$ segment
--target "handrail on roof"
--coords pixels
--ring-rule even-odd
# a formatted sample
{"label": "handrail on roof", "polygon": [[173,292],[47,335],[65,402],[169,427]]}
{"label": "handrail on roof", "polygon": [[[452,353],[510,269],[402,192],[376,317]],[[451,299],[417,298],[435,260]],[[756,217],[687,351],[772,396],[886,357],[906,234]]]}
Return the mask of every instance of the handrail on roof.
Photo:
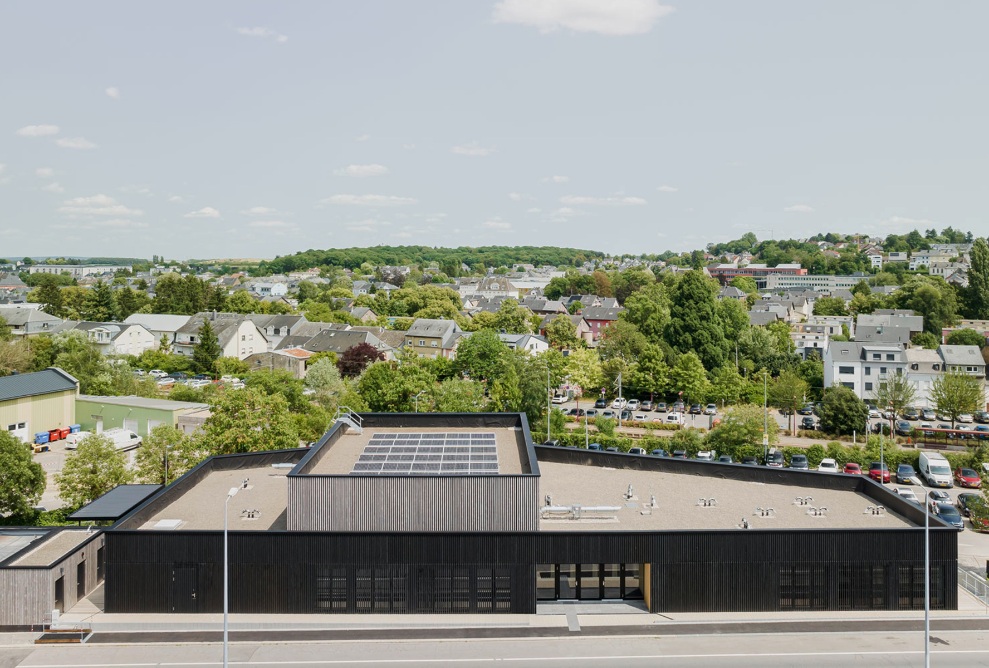
{"label": "handrail on roof", "polygon": [[338,409],[334,417],[334,422],[341,422],[354,430],[356,434],[363,434],[363,418],[349,407],[341,406]]}

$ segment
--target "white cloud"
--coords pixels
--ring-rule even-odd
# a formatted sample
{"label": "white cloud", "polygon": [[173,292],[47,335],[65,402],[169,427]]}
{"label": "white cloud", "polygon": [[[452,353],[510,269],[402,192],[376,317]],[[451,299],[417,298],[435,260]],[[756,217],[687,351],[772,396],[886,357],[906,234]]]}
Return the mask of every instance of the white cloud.
{"label": "white cloud", "polygon": [[508,198],[513,201],[518,202],[522,201],[525,199],[530,199],[529,197],[521,193],[516,192],[512,192],[508,194]]}
{"label": "white cloud", "polygon": [[220,218],[221,216],[220,212],[215,208],[207,206],[195,211],[186,213],[183,217],[188,218]]}
{"label": "white cloud", "polygon": [[562,207],[547,213],[546,219],[550,222],[566,222],[572,218],[578,216],[585,215],[585,212],[569,207]]}
{"label": "white cloud", "polygon": [[810,206],[805,204],[795,204],[797,205],[788,206],[784,208],[784,212],[797,213],[813,213],[814,209]]}
{"label": "white cloud", "polygon": [[562,28],[578,32],[590,32],[613,36],[642,34],[650,31],[659,19],[672,13],[674,9],[655,0],[502,0],[495,5],[492,18],[496,23],[514,23],[537,28],[541,33],[550,33]]}
{"label": "white cloud", "polygon": [[38,168],[34,171],[36,175],[41,178],[51,178],[54,174],[54,170],[51,168],[45,167],[43,168]]}
{"label": "white cloud", "polygon": [[396,196],[376,195],[372,194],[364,195],[342,194],[337,194],[319,201],[323,204],[347,205],[366,206],[400,206],[414,204],[418,201],[413,198]]}
{"label": "white cloud", "polygon": [[105,94],[112,99],[116,100],[119,99],[121,94],[119,89],[115,87],[109,87],[105,89]]}
{"label": "white cloud", "polygon": [[561,184],[569,182],[569,177],[560,175],[555,175],[553,176],[545,177],[540,181]]}
{"label": "white cloud", "polygon": [[504,221],[497,217],[496,217],[483,222],[482,226],[489,229],[504,230],[510,230],[513,226],[508,222]]}
{"label": "white cloud", "polygon": [[16,134],[25,137],[39,137],[56,135],[59,131],[59,127],[55,125],[28,125],[17,130]]}
{"label": "white cloud", "polygon": [[356,164],[352,164],[340,169],[334,170],[334,174],[339,176],[364,177],[370,177],[384,175],[389,173],[389,169],[381,164],[374,163],[360,165]]}
{"label": "white cloud", "polygon": [[273,230],[292,230],[297,229],[297,225],[294,223],[288,222],[281,220],[259,220],[248,223],[249,227]]}
{"label": "white cloud", "polygon": [[45,191],[55,193],[60,193],[64,192],[64,188],[57,182],[52,182],[42,187],[42,190]]}
{"label": "white cloud", "polygon": [[469,142],[470,143],[455,146],[451,148],[451,152],[461,155],[476,157],[485,157],[495,152],[496,149],[479,145],[477,141]]}
{"label": "white cloud", "polygon": [[251,216],[269,216],[278,214],[277,209],[271,207],[255,206],[248,209],[240,211],[241,214]]}
{"label": "white cloud", "polygon": [[416,148],[416,145],[413,143],[406,143],[402,145],[402,148],[407,150],[411,150]]}
{"label": "white cloud", "polygon": [[184,200],[181,196],[177,195],[173,195],[168,198],[168,202],[175,203],[179,203],[184,202]]}
{"label": "white cloud", "polygon": [[886,218],[875,224],[863,226],[865,231],[873,231],[880,230],[887,233],[892,232],[905,232],[920,228],[929,228],[940,224],[939,222],[928,219],[920,219],[894,215]]}
{"label": "white cloud", "polygon": [[143,211],[136,209],[131,209],[119,203],[115,199],[103,194],[98,194],[90,197],[78,197],[65,201],[58,211],[71,216],[115,216],[119,217],[126,216],[142,215]]}
{"label": "white cloud", "polygon": [[134,221],[126,219],[110,219],[104,220],[94,221],[83,226],[91,228],[110,228],[119,229],[132,228],[139,229],[148,227],[147,223],[139,221]]}
{"label": "white cloud", "polygon": [[78,149],[83,150],[97,148],[96,144],[82,137],[78,137],[74,138],[60,138],[55,141],[56,145],[63,148]]}
{"label": "white cloud", "polygon": [[368,134],[363,134],[355,137],[354,140],[358,142],[364,142],[370,139],[370,135]]}
{"label": "white cloud", "polygon": [[265,39],[272,38],[278,43],[284,43],[288,41],[288,37],[269,28],[261,26],[256,27],[240,27],[236,28],[236,32],[241,35],[245,36]]}
{"label": "white cloud", "polygon": [[678,192],[679,188],[665,184],[657,187],[657,191],[665,193],[673,193]]}
{"label": "white cloud", "polygon": [[526,213],[531,214],[541,213],[542,209],[535,207],[534,208],[530,208],[526,210]]}
{"label": "white cloud", "polygon": [[580,206],[584,205],[599,206],[630,206],[643,205],[647,203],[645,199],[639,197],[621,196],[598,197],[578,196],[564,196],[560,198],[560,203],[570,206]]}

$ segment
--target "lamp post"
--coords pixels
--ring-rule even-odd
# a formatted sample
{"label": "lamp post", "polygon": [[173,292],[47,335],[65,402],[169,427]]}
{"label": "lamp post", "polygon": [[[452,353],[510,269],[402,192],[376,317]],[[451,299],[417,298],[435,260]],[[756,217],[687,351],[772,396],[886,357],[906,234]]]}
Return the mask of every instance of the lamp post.
{"label": "lamp post", "polygon": [[425,390],[418,392],[414,397],[415,407],[415,413],[418,413],[418,401],[420,396],[425,393]]}
{"label": "lamp post", "polygon": [[764,430],[763,434],[764,456],[764,461],[768,454],[769,435],[768,430],[768,370],[764,370]]}
{"label": "lamp post", "polygon": [[929,528],[930,505],[928,492],[919,473],[916,478],[921,487],[923,494],[923,504],[925,521],[924,528],[924,643],[925,668],[930,668],[930,551]]}
{"label": "lamp post", "polygon": [[238,487],[231,487],[226,497],[224,507],[223,558],[224,569],[223,574],[223,667],[227,668],[229,664],[228,657],[228,639],[229,593],[228,554],[228,508],[230,499],[234,497],[238,491]]}

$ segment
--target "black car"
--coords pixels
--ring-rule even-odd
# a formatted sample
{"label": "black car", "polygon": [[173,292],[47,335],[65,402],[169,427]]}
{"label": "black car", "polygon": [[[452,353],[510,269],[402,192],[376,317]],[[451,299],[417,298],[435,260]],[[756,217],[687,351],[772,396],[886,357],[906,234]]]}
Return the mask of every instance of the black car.
{"label": "black car", "polygon": [[897,467],[895,475],[896,481],[899,484],[913,484],[917,474],[913,466],[909,464],[900,463]]}
{"label": "black car", "polygon": [[199,373],[201,374],[197,374],[192,377],[195,380],[212,380],[211,376],[207,374]]}
{"label": "black car", "polygon": [[632,418],[632,412],[627,410],[623,410],[622,412],[621,410],[620,420],[626,421],[627,420],[631,420]]}
{"label": "black car", "polygon": [[674,450],[672,456],[674,458],[681,458],[686,459],[687,457],[686,450],[680,449],[676,450]]}
{"label": "black car", "polygon": [[970,517],[971,509],[971,505],[974,503],[982,504],[982,494],[967,492],[959,494],[956,501],[956,505],[961,514],[966,517]]}
{"label": "black car", "polygon": [[608,406],[607,402],[605,399],[601,398],[602,399],[597,399],[595,402],[594,407],[600,409],[607,408]]}
{"label": "black car", "polygon": [[662,457],[667,457],[668,453],[665,449],[654,449],[650,451],[650,455]]}
{"label": "black car", "polygon": [[718,457],[717,461],[720,463],[727,463],[729,464],[734,463],[732,457],[729,455],[722,455]]}
{"label": "black car", "polygon": [[964,520],[956,507],[950,503],[935,503],[935,511],[939,518],[958,529],[959,531],[964,530]]}
{"label": "black car", "polygon": [[585,414],[585,409],[573,408],[568,411],[566,415],[577,417],[583,417]]}
{"label": "black car", "polygon": [[758,466],[758,459],[756,456],[748,455],[742,457],[740,463],[744,465],[749,465]]}
{"label": "black car", "polygon": [[181,372],[174,372],[167,375],[167,377],[175,379],[177,381],[186,381],[189,377],[187,373]]}
{"label": "black car", "polygon": [[816,430],[816,425],[815,421],[813,417],[808,416],[801,419],[801,429],[808,430]]}
{"label": "black car", "polygon": [[784,454],[780,451],[772,451],[766,456],[765,465],[769,467],[778,468],[783,468],[785,465],[785,459]]}
{"label": "black car", "polygon": [[895,433],[902,436],[910,436],[912,432],[913,428],[909,422],[901,420],[901,421],[896,422]]}
{"label": "black car", "polygon": [[806,416],[813,415],[814,411],[814,404],[807,404],[796,410],[798,414]]}
{"label": "black car", "polygon": [[802,454],[796,454],[792,455],[789,468],[799,470],[809,470],[809,465],[807,456]]}
{"label": "black car", "polygon": [[689,412],[691,414],[700,415],[703,411],[702,405],[698,403],[690,405]]}
{"label": "black car", "polygon": [[908,408],[903,411],[902,416],[903,420],[915,421],[920,419],[920,414],[918,410],[914,408]]}
{"label": "black car", "polygon": [[982,410],[973,412],[973,418],[975,422],[983,424],[989,424],[989,412]]}

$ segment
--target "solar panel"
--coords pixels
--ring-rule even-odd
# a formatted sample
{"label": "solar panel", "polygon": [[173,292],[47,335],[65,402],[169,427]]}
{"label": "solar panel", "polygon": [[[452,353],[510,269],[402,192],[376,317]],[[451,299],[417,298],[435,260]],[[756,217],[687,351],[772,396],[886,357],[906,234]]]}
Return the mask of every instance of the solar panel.
{"label": "solar panel", "polygon": [[378,475],[413,474],[420,475],[463,475],[496,474],[498,470],[496,435],[488,432],[410,433],[372,434],[367,445],[352,469],[351,474]]}

